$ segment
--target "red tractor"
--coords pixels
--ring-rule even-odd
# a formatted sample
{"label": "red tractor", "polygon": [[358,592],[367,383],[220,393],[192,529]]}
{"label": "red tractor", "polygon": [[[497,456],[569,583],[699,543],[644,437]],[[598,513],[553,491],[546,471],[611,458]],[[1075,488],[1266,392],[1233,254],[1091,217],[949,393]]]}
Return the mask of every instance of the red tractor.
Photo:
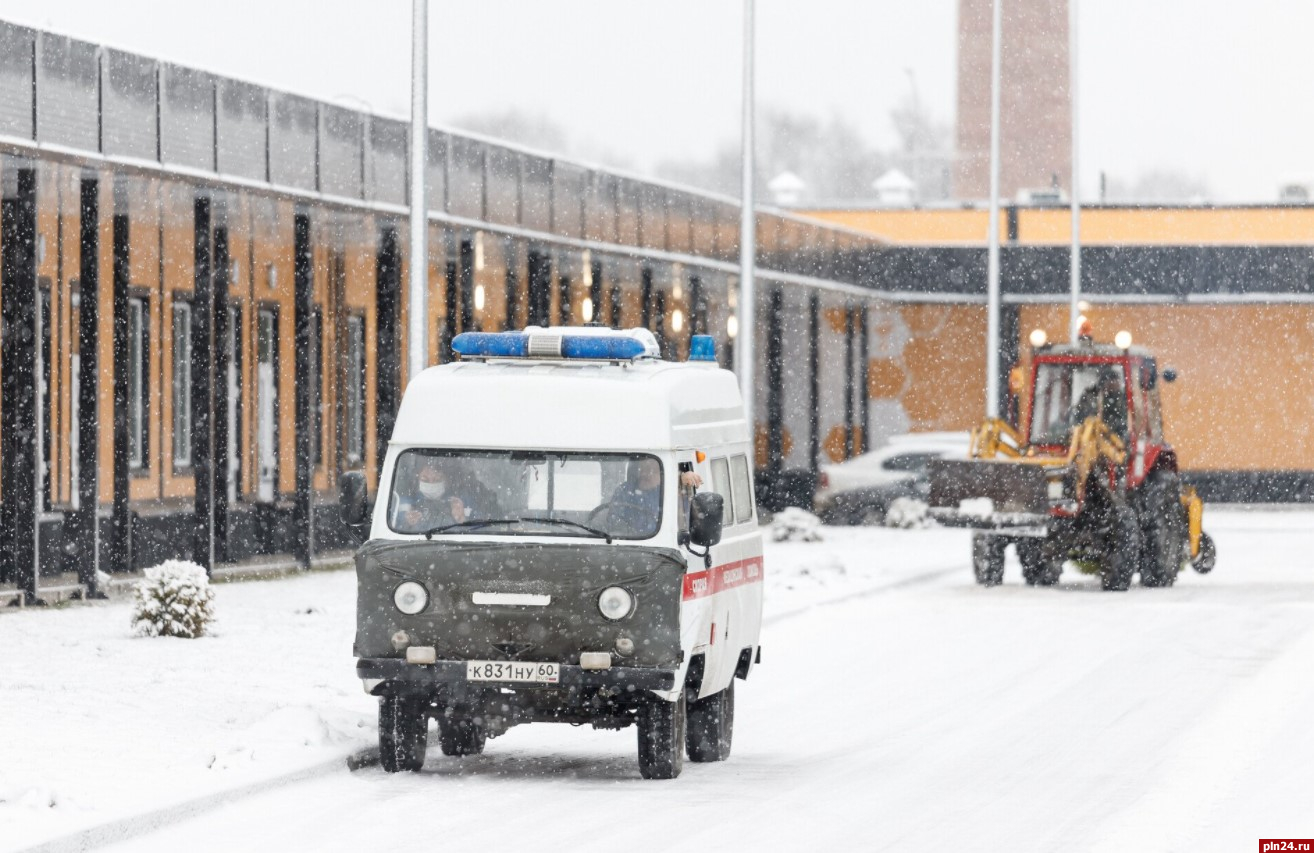
{"label": "red tractor", "polygon": [[1042,337],[1012,373],[1016,402],[1016,425],[992,418],[973,431],[969,459],[936,460],[931,464],[931,515],[944,525],[973,529],[973,564],[977,582],[988,587],[1002,582],[1006,546],[1014,545],[1028,585],[1054,585],[1067,561],[1084,571],[1099,574],[1105,590],[1127,590],[1138,573],[1144,586],[1171,586],[1186,563],[1205,574],[1215,565],[1215,546],[1201,528],[1202,504],[1194,489],[1181,485],[1175,451],[1164,436],[1158,385],[1176,379],[1172,369],[1160,371],[1151,352],[1131,345],[1129,333],[1120,332],[1114,345],[1094,343],[1087,334],[1073,345],[1047,345]]}

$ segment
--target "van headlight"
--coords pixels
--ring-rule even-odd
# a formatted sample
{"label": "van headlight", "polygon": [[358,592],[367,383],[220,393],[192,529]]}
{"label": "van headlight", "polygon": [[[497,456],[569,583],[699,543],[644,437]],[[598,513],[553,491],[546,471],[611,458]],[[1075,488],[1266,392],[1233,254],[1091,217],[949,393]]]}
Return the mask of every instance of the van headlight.
{"label": "van headlight", "polygon": [[598,606],[602,615],[609,620],[616,621],[626,618],[633,611],[634,603],[633,596],[624,588],[613,586],[604,590],[599,597]]}
{"label": "van headlight", "polygon": [[394,604],[401,613],[408,615],[416,615],[424,610],[428,602],[428,593],[424,586],[414,581],[405,581],[394,590]]}

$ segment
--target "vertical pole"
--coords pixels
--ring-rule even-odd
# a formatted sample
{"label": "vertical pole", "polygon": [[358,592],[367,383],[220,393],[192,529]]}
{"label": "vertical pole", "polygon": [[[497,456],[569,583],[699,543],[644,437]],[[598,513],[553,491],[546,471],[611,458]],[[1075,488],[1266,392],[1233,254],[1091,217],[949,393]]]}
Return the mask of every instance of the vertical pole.
{"label": "vertical pole", "polygon": [[78,492],[80,513],[78,555],[79,582],[84,585],[90,598],[104,598],[97,581],[100,568],[99,479],[99,424],[97,413],[99,398],[99,324],[100,320],[99,255],[100,218],[99,213],[99,181],[94,177],[84,177],[81,182],[79,284],[80,301],[79,336],[78,441],[79,445]]}
{"label": "vertical pole", "polygon": [[5,333],[0,341],[3,346],[3,405],[0,409],[0,433],[3,437],[3,476],[0,480],[0,509],[4,510],[0,529],[5,535],[6,565],[28,604],[38,603],[39,569],[39,523],[40,489],[42,484],[38,387],[41,380],[41,335],[38,327],[40,310],[36,274],[36,169],[24,162],[17,169],[10,165],[3,176],[3,200],[0,204],[0,241],[4,247],[0,259],[0,297]]}
{"label": "vertical pole", "polygon": [[997,418],[1000,414],[999,359],[1000,264],[999,253],[999,190],[1001,35],[1002,0],[992,0],[992,11],[991,118],[990,151],[990,182],[988,250],[986,377],[986,408],[988,417]]}
{"label": "vertical pole", "polygon": [[1070,342],[1076,343],[1079,331],[1079,305],[1081,293],[1081,266],[1079,160],[1078,67],[1078,0],[1069,0],[1069,43],[1070,65],[1069,75],[1071,123],[1071,165],[1072,169],[1070,193],[1072,229],[1070,275]]}
{"label": "vertical pole", "polygon": [[412,0],[412,52],[410,170],[410,256],[408,282],[408,381],[418,375],[428,364],[427,332],[428,328],[427,291],[428,256],[427,239],[426,170],[427,160],[427,0]]}
{"label": "vertical pole", "polygon": [[214,565],[214,491],[212,425],[213,327],[213,286],[211,264],[211,200],[203,194],[194,198],[194,285],[192,311],[191,407],[192,411],[192,465],[195,486],[194,507],[193,560],[211,573]]}
{"label": "vertical pole", "polygon": [[313,494],[314,436],[312,413],[315,391],[311,377],[311,364],[313,340],[313,263],[309,212],[303,208],[294,213],[294,368],[296,379],[294,393],[295,490],[294,520],[296,559],[303,569],[309,569],[315,550],[315,526]]}
{"label": "vertical pole", "polygon": [[743,85],[742,102],[740,267],[739,292],[737,305],[738,329],[735,351],[735,370],[738,375],[750,436],[754,434],[756,417],[754,372],[755,360],[754,338],[756,317],[754,272],[755,268],[754,143],[754,43],[753,0],[744,0],[743,15]]}

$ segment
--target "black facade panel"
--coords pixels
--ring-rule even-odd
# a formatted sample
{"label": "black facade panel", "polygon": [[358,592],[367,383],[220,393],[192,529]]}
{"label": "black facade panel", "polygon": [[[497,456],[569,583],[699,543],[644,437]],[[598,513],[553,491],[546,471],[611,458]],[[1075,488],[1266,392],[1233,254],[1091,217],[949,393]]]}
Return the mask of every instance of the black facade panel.
{"label": "black facade panel", "polygon": [[102,143],[104,154],[155,160],[159,153],[158,146],[156,112],[158,89],[158,66],[153,60],[116,50],[106,49],[103,54],[102,93]]}
{"label": "black facade panel", "polygon": [[[438,131],[430,130],[428,134],[426,157],[427,165],[427,181],[426,192],[428,199],[428,209],[435,211],[445,211],[447,207],[448,182],[447,177],[448,169],[447,165],[450,136]],[[409,175],[408,169],[404,174]]]}
{"label": "black facade panel", "polygon": [[217,116],[216,150],[217,168],[220,173],[255,180],[267,180],[267,94],[265,88],[238,81],[220,78],[216,80],[217,92]]}
{"label": "black facade panel", "polygon": [[552,208],[552,161],[531,155],[522,155],[521,225],[529,229],[546,233],[551,230]]}
{"label": "black facade panel", "polygon": [[364,158],[363,147],[364,121],[361,113],[326,104],[319,108],[319,174],[321,191],[328,194],[355,199],[363,199],[364,176],[363,172]]}
{"label": "black facade panel", "polygon": [[41,33],[37,37],[36,135],[37,141],[62,145],[89,151],[99,151],[99,67],[96,45],[53,34]]}
{"label": "black facade panel", "polygon": [[317,190],[317,141],[316,137],[318,104],[309,99],[284,93],[269,92],[270,127],[269,132],[269,179],[272,184],[312,191]]}
{"label": "black facade panel", "polygon": [[161,87],[160,110],[160,162],[208,170],[215,169],[215,77],[207,73],[175,65],[162,64],[160,68]]}
{"label": "black facade panel", "polygon": [[587,171],[573,164],[554,160],[553,169],[552,198],[552,233],[564,236],[578,238],[583,234],[583,198]]}
{"label": "black facade panel", "polygon": [[[407,123],[375,117],[369,117],[369,192],[371,200],[396,204],[408,204],[408,175],[409,127]],[[428,141],[428,159],[431,165],[434,161],[434,142],[432,132]],[[435,198],[434,187],[430,186],[427,193],[430,200]],[[444,146],[439,146],[437,153],[441,158]],[[432,169],[426,179],[433,180]],[[438,187],[439,194],[442,190],[441,183]]]}
{"label": "black facade panel", "polygon": [[453,135],[449,140],[448,159],[448,212],[455,216],[473,219],[483,219],[484,181],[483,146],[473,140]]}
{"label": "black facade panel", "polygon": [[[1314,295],[1314,250],[1301,246],[1099,246],[1082,248],[1083,292],[1092,296],[1131,297],[1177,300],[1193,296]],[[859,282],[875,289],[901,293],[986,295],[986,249],[950,247],[899,247],[863,251],[857,258]],[[1006,296],[1065,298],[1069,291],[1070,249],[1064,246],[1005,246],[1000,251],[1001,289]]]}
{"label": "black facade panel", "polygon": [[0,134],[27,139],[34,138],[33,81],[33,52],[35,47],[36,31],[0,21]]}
{"label": "black facade panel", "polygon": [[496,146],[486,146],[486,183],[485,187],[487,220],[492,223],[507,225],[519,224],[520,192],[520,157],[518,153]]}

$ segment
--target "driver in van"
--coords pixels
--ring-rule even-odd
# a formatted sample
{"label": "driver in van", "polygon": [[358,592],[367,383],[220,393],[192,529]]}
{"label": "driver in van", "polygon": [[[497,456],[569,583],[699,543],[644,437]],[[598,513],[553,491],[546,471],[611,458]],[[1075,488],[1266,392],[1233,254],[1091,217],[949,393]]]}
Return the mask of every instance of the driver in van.
{"label": "driver in van", "polygon": [[[650,531],[654,532],[661,507],[661,467],[659,461],[650,457],[629,462],[626,481],[615,489],[609,503],[608,521],[613,530]],[[687,514],[687,497],[695,489],[702,485],[702,478],[694,471],[682,471],[679,478],[681,489],[681,512]]]}
{"label": "driver in van", "polygon": [[415,463],[413,493],[399,501],[396,517],[399,522],[393,527],[411,532],[422,532],[442,525],[469,520],[479,514],[487,515],[477,492],[471,487],[454,460],[430,455],[421,455]]}

